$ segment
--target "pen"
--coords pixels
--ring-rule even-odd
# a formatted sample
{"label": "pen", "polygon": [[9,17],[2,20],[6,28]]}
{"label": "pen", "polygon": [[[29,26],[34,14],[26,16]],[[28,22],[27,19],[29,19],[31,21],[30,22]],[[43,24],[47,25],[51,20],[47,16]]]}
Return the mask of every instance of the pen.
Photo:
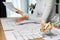
{"label": "pen", "polygon": [[39,24],[41,23],[33,22],[28,22],[24,23],[17,24],[20,25],[29,24],[33,23],[34,24]]}

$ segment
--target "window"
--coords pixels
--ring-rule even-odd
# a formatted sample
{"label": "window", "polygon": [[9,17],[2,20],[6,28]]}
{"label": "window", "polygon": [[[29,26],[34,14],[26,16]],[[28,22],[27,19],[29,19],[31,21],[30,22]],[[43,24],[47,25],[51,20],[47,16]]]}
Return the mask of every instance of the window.
{"label": "window", "polygon": [[[15,7],[21,10],[22,10],[22,11],[27,13],[27,9],[28,11],[27,6],[28,3],[26,2],[29,0],[6,0],[6,2],[12,2]],[[7,17],[21,17],[21,15],[14,12],[13,12],[7,8],[6,9],[7,13]]]}
{"label": "window", "polygon": [[36,0],[29,0],[29,9],[28,13],[33,14],[36,4]]}
{"label": "window", "polygon": [[[6,2],[12,2],[15,7],[19,9],[21,9],[21,3],[20,2],[22,1],[18,0],[6,0]],[[22,15],[17,14],[14,12],[13,12],[7,8],[6,7],[7,17],[20,17]]]}
{"label": "window", "polygon": [[56,12],[58,15],[59,11],[59,0],[56,0]]}

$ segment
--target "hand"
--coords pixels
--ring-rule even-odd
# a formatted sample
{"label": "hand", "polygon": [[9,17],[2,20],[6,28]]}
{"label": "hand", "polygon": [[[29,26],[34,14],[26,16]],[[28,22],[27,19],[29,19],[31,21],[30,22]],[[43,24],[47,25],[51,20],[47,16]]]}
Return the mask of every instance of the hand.
{"label": "hand", "polygon": [[15,10],[17,10],[16,13],[23,15],[23,11],[22,11],[18,9]]}
{"label": "hand", "polygon": [[20,22],[24,21],[24,20],[29,18],[29,16],[25,16],[18,18],[16,21],[16,23],[20,23]]}

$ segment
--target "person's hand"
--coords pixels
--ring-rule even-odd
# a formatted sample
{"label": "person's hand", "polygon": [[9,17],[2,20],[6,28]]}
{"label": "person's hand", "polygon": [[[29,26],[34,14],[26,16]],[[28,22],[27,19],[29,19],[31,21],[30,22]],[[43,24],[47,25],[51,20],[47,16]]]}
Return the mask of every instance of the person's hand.
{"label": "person's hand", "polygon": [[21,17],[17,19],[16,18],[16,23],[20,23],[20,22],[24,21],[24,20],[29,18],[29,16],[24,16],[22,17]]}
{"label": "person's hand", "polygon": [[16,8],[17,12],[16,10],[16,13],[23,15],[23,11],[20,10]]}

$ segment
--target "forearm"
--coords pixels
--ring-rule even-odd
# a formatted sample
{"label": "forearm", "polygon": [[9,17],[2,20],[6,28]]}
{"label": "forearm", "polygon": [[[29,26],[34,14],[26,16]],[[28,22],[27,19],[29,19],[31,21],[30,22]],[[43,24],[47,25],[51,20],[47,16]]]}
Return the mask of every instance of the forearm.
{"label": "forearm", "polygon": [[28,16],[23,16],[17,19],[16,18],[16,22],[21,22],[29,18]]}
{"label": "forearm", "polygon": [[42,20],[47,21],[48,16],[51,14],[52,6],[53,6],[52,3],[53,5],[53,0],[51,0],[51,1],[47,3],[46,8],[45,8],[43,13]]}

